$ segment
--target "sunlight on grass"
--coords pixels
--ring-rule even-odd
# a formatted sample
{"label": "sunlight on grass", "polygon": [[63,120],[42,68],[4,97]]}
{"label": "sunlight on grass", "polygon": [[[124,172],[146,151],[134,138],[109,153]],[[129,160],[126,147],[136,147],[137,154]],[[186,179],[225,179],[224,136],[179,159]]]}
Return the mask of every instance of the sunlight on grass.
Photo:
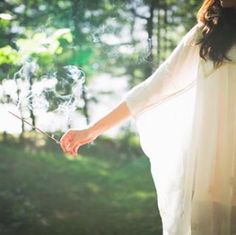
{"label": "sunlight on grass", "polygon": [[151,192],[139,191],[137,191],[131,195],[130,198],[137,199],[146,200],[150,199],[155,198],[156,194],[155,196],[155,193]]}
{"label": "sunlight on grass", "polygon": [[96,184],[91,182],[90,183],[86,183],[88,184],[86,185],[88,189],[95,193],[97,193],[101,191],[100,187]]}
{"label": "sunlight on grass", "polygon": [[103,169],[100,169],[99,171],[98,169],[98,173],[103,176],[109,176],[111,174],[109,172]]}

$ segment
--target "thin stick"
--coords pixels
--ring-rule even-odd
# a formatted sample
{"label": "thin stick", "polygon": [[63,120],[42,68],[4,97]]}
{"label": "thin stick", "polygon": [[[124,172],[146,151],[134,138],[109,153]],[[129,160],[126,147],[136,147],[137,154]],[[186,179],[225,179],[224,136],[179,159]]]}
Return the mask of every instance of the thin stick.
{"label": "thin stick", "polygon": [[60,143],[58,140],[48,134],[37,127],[33,125],[27,121],[20,117],[10,111],[8,111],[10,114],[24,122],[34,128],[38,131],[54,141],[58,144]]}

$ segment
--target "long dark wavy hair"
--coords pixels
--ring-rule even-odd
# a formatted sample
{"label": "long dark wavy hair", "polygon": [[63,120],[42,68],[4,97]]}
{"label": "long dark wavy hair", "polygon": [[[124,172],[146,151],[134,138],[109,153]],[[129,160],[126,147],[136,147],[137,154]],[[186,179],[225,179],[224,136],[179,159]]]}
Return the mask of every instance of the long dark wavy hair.
{"label": "long dark wavy hair", "polygon": [[216,66],[222,64],[226,60],[231,60],[227,57],[227,53],[232,46],[236,43],[236,10],[233,8],[223,8],[220,4],[220,0],[205,0],[198,13],[198,22],[203,25],[202,32],[202,36],[199,42],[200,46],[200,55],[204,60],[209,59],[213,61]]}

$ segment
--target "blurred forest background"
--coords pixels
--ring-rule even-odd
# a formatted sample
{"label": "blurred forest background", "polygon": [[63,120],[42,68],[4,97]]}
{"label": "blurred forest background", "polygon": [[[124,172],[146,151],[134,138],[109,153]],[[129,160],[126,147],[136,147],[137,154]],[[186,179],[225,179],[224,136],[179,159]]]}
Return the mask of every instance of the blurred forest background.
{"label": "blurred forest background", "polygon": [[196,22],[196,14],[202,1],[194,0],[131,0],[125,1],[117,0],[3,0],[0,3],[0,164],[0,235],[47,235],[51,234],[90,235],[161,235],[161,223],[156,204],[156,195],[150,172],[150,167],[148,159],[141,150],[138,137],[132,120],[116,130],[115,134],[103,134],[94,143],[81,147],[78,159],[65,158],[58,145],[28,125],[10,115],[6,110],[12,110],[21,117],[45,131],[57,140],[68,127],[81,127],[89,123],[114,105],[127,90],[144,80],[167,58],[180,39]]}

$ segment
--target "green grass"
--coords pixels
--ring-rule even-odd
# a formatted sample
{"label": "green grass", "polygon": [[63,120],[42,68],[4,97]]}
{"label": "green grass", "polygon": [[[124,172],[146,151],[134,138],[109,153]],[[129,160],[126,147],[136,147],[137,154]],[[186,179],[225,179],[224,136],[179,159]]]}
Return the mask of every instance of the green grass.
{"label": "green grass", "polygon": [[0,145],[0,183],[1,187],[0,194],[0,235],[7,235],[110,235],[156,235],[161,234],[161,221],[157,210],[155,189],[153,183],[150,172],[150,165],[147,157],[141,156],[133,160],[119,161],[113,157],[104,157],[84,155],[77,160],[68,160],[59,152],[54,152],[38,150],[34,148],[28,149],[6,145]]}

